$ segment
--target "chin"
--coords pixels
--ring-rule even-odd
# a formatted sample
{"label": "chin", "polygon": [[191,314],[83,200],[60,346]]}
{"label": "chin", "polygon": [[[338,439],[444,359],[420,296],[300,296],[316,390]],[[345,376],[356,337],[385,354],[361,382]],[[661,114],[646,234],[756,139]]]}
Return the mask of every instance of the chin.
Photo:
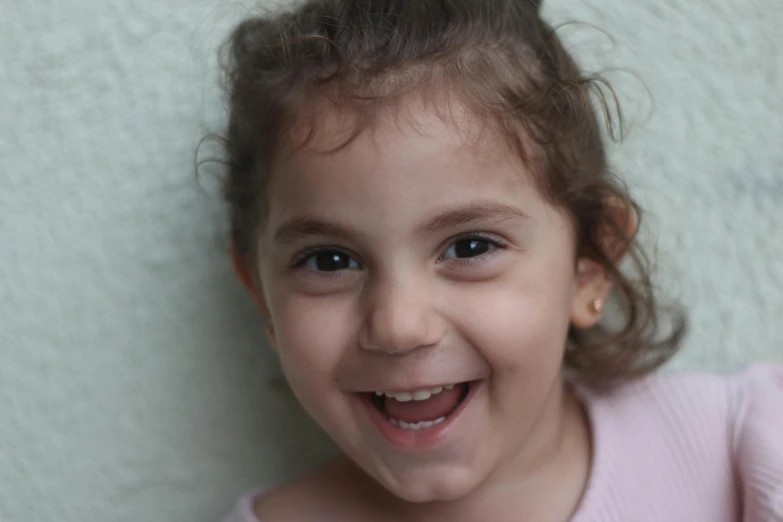
{"label": "chin", "polygon": [[436,473],[429,472],[417,473],[405,473],[400,476],[395,476],[392,481],[381,481],[382,485],[394,495],[402,500],[412,503],[445,502],[457,500],[466,496],[472,492],[479,482],[472,479],[463,472],[455,471],[441,471]]}

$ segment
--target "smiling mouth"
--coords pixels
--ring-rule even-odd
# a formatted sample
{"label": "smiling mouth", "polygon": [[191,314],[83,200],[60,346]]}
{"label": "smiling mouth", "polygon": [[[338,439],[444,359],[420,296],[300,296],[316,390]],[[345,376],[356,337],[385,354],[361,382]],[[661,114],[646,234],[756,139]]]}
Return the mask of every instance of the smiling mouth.
{"label": "smiling mouth", "polygon": [[471,387],[471,382],[464,382],[459,384],[440,386],[427,390],[418,390],[414,392],[384,392],[378,391],[371,393],[371,401],[373,405],[387,421],[397,428],[414,431],[430,428],[443,422],[458,409],[468,395]]}

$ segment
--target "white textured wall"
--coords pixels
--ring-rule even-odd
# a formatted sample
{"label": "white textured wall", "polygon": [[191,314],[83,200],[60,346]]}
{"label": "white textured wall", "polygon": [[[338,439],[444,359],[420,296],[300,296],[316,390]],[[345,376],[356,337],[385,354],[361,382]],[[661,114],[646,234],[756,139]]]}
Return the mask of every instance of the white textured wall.
{"label": "white textured wall", "polygon": [[[0,5],[0,520],[5,522],[216,521],[244,488],[292,474],[329,450],[292,403],[268,384],[274,365],[251,304],[233,280],[223,250],[220,202],[197,189],[192,174],[192,150],[204,131],[214,129],[220,115],[215,88],[213,48],[244,9],[240,4],[216,0],[1,0]],[[644,122],[646,108],[627,107],[638,123],[626,145],[614,153],[618,165],[657,217],[649,223],[659,238],[664,272],[692,307],[693,330],[679,366],[721,369],[759,358],[783,359],[783,48],[783,3],[778,0],[552,0],[547,11],[555,21],[571,18],[596,24],[617,39],[613,49],[599,33],[577,28],[563,29],[585,56],[638,72],[654,95],[654,113]],[[637,99],[641,89],[626,78],[617,81],[625,98]]]}

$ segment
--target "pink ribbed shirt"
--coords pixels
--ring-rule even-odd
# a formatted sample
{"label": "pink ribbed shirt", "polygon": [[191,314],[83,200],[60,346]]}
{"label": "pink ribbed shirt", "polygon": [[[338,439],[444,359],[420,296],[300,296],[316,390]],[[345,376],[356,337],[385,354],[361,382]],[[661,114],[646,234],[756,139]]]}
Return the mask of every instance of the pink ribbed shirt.
{"label": "pink ribbed shirt", "polygon": [[[704,374],[660,374],[645,378],[606,395],[583,394],[590,419],[593,438],[593,459],[587,489],[571,522],[783,522],[783,365],[756,365],[731,376]],[[260,492],[242,497],[234,511],[224,522],[259,522],[252,512],[254,500]]]}

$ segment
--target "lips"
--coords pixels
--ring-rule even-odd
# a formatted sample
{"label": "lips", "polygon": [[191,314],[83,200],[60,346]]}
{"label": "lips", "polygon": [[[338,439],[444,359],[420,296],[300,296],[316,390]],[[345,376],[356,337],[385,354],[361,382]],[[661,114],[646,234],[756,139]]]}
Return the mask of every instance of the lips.
{"label": "lips", "polygon": [[465,414],[475,396],[482,387],[484,380],[459,383],[447,389],[445,385],[442,390],[425,398],[425,393],[419,393],[420,400],[414,400],[413,395],[419,390],[407,392],[360,393],[356,395],[370,421],[387,442],[399,449],[407,451],[418,451],[432,449],[446,439],[463,430],[456,431],[458,424]]}
{"label": "lips", "polygon": [[380,393],[376,391],[371,400],[374,405],[390,423],[401,428],[417,430],[430,427],[444,421],[460,404],[468,394],[469,383],[461,383],[455,385],[439,386],[429,390],[418,390],[414,392]]}

